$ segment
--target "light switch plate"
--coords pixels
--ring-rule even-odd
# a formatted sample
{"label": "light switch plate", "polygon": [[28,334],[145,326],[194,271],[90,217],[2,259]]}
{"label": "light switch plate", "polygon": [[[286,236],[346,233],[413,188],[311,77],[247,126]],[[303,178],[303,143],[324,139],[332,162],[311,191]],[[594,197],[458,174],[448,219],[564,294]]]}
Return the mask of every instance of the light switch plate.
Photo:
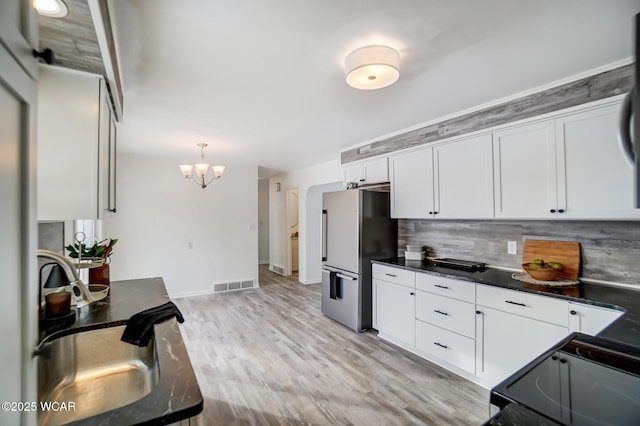
{"label": "light switch plate", "polygon": [[517,242],[515,241],[508,241],[507,250],[508,254],[516,255],[517,253]]}

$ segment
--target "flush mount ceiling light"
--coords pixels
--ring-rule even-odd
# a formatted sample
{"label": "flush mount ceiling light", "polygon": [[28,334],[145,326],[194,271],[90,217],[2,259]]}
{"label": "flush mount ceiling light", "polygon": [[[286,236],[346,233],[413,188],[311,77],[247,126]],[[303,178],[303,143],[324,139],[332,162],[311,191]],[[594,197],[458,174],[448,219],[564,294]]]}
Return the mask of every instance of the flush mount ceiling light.
{"label": "flush mount ceiling light", "polygon": [[[214,179],[220,179],[224,172],[226,166],[212,166],[204,161],[204,148],[209,145],[205,143],[200,143],[197,145],[201,148],[200,162],[192,165],[190,164],[182,164],[178,166],[186,179],[192,178],[202,189],[206,188]],[[206,176],[210,169],[213,175],[206,183]]]}
{"label": "flush mount ceiling light", "polygon": [[360,48],[350,53],[345,60],[345,70],[346,82],[352,87],[362,90],[373,90],[386,87],[396,82],[399,77],[399,53],[391,47],[378,45],[373,45]]}
{"label": "flush mount ceiling light", "polygon": [[65,16],[69,13],[66,4],[61,0],[33,0],[33,5],[40,15],[56,18],[60,18]]}

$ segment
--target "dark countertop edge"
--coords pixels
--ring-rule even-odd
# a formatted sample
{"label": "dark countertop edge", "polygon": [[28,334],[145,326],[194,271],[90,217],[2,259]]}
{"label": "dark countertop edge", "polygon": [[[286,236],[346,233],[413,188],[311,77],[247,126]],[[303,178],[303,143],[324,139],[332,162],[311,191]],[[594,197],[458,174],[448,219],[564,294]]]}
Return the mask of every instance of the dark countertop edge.
{"label": "dark countertop edge", "polygon": [[583,293],[587,293],[588,297],[583,296],[577,297],[564,295],[549,291],[539,290],[523,287],[524,283],[512,278],[513,272],[495,268],[487,267],[483,272],[470,272],[434,266],[429,259],[418,261],[407,260],[401,257],[374,260],[370,262],[393,267],[450,278],[456,279],[518,291],[566,300],[572,302],[617,310],[625,313],[599,333],[596,337],[640,348],[640,288],[637,290],[626,287],[589,282],[581,282],[580,286]]}
{"label": "dark countertop edge", "polygon": [[[147,395],[139,400],[125,406],[70,423],[72,425],[85,426],[121,424],[132,425],[149,425],[174,423],[200,414],[203,410],[204,401],[176,319],[173,319],[154,325],[154,337],[158,359],[159,377],[156,387]],[[125,325],[130,316],[146,309],[166,303],[169,299],[162,277],[112,282],[109,297],[103,302],[93,307],[81,308],[73,324],[63,329],[54,328],[52,333],[42,332],[42,343],[67,335],[90,330]],[[136,302],[136,296],[141,295],[136,293],[144,294],[145,302]]]}

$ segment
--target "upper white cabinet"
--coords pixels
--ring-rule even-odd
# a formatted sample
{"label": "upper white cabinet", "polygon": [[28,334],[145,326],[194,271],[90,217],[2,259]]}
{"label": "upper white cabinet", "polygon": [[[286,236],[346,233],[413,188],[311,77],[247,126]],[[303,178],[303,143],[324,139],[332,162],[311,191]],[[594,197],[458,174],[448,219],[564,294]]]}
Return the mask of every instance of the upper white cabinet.
{"label": "upper white cabinet", "polygon": [[109,196],[113,189],[108,187],[113,159],[115,143],[115,125],[109,107],[109,100],[104,80],[95,75],[48,66],[40,68],[38,119],[38,196],[37,212],[38,220],[95,219],[101,218],[108,206]]}
{"label": "upper white cabinet", "polygon": [[492,143],[491,135],[488,134],[413,151],[390,157],[391,179],[391,210],[393,218],[431,218],[438,219],[493,218],[493,192]]}
{"label": "upper white cabinet", "polygon": [[377,158],[349,165],[344,167],[344,183],[355,182],[361,184],[369,184],[389,181],[388,162],[387,156],[381,158]]}
{"label": "upper white cabinet", "polygon": [[640,209],[633,209],[633,170],[625,159],[617,141],[617,119],[619,107],[617,103],[531,124],[515,127],[494,133],[494,148],[495,216],[501,218],[620,219],[631,219],[640,218]]}
{"label": "upper white cabinet", "polygon": [[433,196],[433,185],[434,181],[433,172],[433,148],[425,148],[407,152],[389,158],[390,165],[391,197],[391,218],[425,218],[433,216],[434,205]]}
{"label": "upper white cabinet", "polygon": [[443,219],[488,218],[493,218],[493,173],[492,138],[490,134],[475,137],[441,145],[433,148],[434,178],[434,217]]}
{"label": "upper white cabinet", "polygon": [[570,219],[611,219],[640,218],[640,209],[635,209],[633,187],[634,179],[632,167],[626,160],[617,140],[618,118],[621,105],[617,104],[565,116],[555,120],[558,188],[558,217]]}
{"label": "upper white cabinet", "polygon": [[493,135],[495,216],[499,218],[550,218],[554,216],[557,209],[556,168],[555,153],[555,130],[552,121],[545,121],[496,132]]}

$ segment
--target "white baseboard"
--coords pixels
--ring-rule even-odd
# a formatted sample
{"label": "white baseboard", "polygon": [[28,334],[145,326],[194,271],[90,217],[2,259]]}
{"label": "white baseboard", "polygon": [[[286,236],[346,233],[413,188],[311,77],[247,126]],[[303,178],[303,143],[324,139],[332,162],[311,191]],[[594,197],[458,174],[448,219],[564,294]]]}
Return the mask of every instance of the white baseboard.
{"label": "white baseboard", "polygon": [[169,294],[169,298],[172,299],[176,299],[203,295],[214,294],[213,288],[209,288],[211,289],[188,292],[173,293]]}

